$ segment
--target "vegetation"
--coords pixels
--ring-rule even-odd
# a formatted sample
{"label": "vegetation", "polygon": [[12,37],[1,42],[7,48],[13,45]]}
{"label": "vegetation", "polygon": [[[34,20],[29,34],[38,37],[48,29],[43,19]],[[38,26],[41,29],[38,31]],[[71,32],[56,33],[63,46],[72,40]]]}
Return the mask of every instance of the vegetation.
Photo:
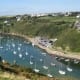
{"label": "vegetation", "polygon": [[[44,36],[50,38],[56,38],[58,39],[55,44],[55,47],[60,47],[64,50],[67,50],[68,47],[68,51],[79,52],[80,52],[80,32],[75,29],[74,26],[75,21],[77,20],[75,16],[57,16],[55,17],[51,16],[35,17],[25,16],[27,17],[23,16],[22,17],[20,21],[16,21],[16,17],[11,17],[7,18],[1,17],[0,20],[0,31],[7,32],[12,32],[24,34],[30,36]],[[9,21],[10,25],[4,24],[3,22],[7,19]]]}
{"label": "vegetation", "polygon": [[17,64],[12,65],[6,62],[4,63],[0,62],[0,80],[28,80],[26,79],[35,80],[77,80],[74,78],[70,77],[56,78],[58,79],[52,78],[50,78],[45,75],[39,73],[35,73],[32,69],[23,67],[21,66],[15,65]]}

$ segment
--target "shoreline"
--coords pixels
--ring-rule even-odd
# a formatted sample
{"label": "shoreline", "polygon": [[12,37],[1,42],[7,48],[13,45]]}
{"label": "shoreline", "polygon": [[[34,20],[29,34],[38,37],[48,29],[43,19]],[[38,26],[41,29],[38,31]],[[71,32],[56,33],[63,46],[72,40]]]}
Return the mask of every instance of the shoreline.
{"label": "shoreline", "polygon": [[80,56],[79,55],[71,54],[64,54],[63,52],[57,51],[54,50],[54,51],[49,48],[43,46],[39,44],[34,42],[34,38],[28,37],[28,36],[17,33],[0,33],[1,34],[5,35],[3,34],[8,35],[9,35],[21,37],[31,42],[32,44],[33,42],[35,46],[37,46],[42,49],[46,51],[48,54],[61,57],[72,59],[80,60]]}

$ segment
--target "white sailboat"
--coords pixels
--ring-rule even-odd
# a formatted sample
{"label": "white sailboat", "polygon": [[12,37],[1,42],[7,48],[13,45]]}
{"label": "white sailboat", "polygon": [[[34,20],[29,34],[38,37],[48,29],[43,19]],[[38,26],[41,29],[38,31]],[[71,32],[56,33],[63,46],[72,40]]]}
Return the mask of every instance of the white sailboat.
{"label": "white sailboat", "polygon": [[48,67],[44,65],[43,68],[47,70],[48,68]]}
{"label": "white sailboat", "polygon": [[73,70],[73,69],[69,67],[70,63],[71,62],[68,62],[67,71],[72,72]]}
{"label": "white sailboat", "polygon": [[48,72],[47,76],[49,77],[53,77],[50,73],[49,69],[48,68]]}
{"label": "white sailboat", "polygon": [[48,68],[49,67],[45,65],[45,61],[43,61],[43,68],[47,70]]}
{"label": "white sailboat", "polygon": [[57,65],[51,62],[51,66],[55,66]]}
{"label": "white sailboat", "polygon": [[46,56],[46,53],[42,53],[42,55]]}
{"label": "white sailboat", "polygon": [[65,59],[65,62],[69,62],[71,60],[69,59]]}
{"label": "white sailboat", "polygon": [[17,52],[15,51],[13,51],[14,56]]}
{"label": "white sailboat", "polygon": [[30,62],[31,66],[33,63],[31,59],[34,57],[32,56],[30,56]]}
{"label": "white sailboat", "polygon": [[12,43],[12,46],[15,47],[15,45],[16,44]]}
{"label": "white sailboat", "polygon": [[74,64],[78,64],[80,62],[78,60],[74,60]]}
{"label": "white sailboat", "polygon": [[36,63],[35,61],[35,66],[34,71],[38,73],[40,70],[38,68],[37,70]]}
{"label": "white sailboat", "polygon": [[62,65],[61,63],[61,68],[59,70],[59,74],[64,75],[67,73],[63,70],[62,69]]}
{"label": "white sailboat", "polygon": [[22,54],[19,54],[19,58],[22,58]]}
{"label": "white sailboat", "polygon": [[61,70],[59,70],[59,72],[61,75],[65,75],[67,73],[65,71]]}
{"label": "white sailboat", "polygon": [[21,47],[18,47],[18,51],[22,50],[21,49]]}
{"label": "white sailboat", "polygon": [[22,46],[21,42],[19,45],[20,46]]}
{"label": "white sailboat", "polygon": [[35,44],[33,42],[32,44],[33,48]]}
{"label": "white sailboat", "polygon": [[27,57],[28,53],[28,52],[26,52],[25,54]]}
{"label": "white sailboat", "polygon": [[40,59],[40,62],[44,61],[42,60],[44,59]]}
{"label": "white sailboat", "polygon": [[0,49],[4,48],[2,47],[4,46],[0,46]]}
{"label": "white sailboat", "polygon": [[67,66],[67,71],[72,72],[73,71],[72,68],[68,67]]}
{"label": "white sailboat", "polygon": [[[45,65],[45,59],[43,60],[43,67],[46,70],[48,69],[48,66]],[[46,57],[45,57],[46,58]]]}
{"label": "white sailboat", "polygon": [[47,74],[48,77],[54,77],[50,74]]}

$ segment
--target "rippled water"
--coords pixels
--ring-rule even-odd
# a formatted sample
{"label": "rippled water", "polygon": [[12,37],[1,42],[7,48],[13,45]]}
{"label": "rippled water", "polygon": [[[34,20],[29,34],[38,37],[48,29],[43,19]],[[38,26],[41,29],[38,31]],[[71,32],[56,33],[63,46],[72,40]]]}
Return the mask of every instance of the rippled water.
{"label": "rippled water", "polygon": [[[0,56],[6,61],[12,64],[14,64],[14,61],[16,61],[16,64],[23,66],[32,68],[34,70],[35,67],[41,71],[39,72],[47,75],[49,73],[55,77],[65,77],[63,76],[73,77],[79,80],[80,76],[80,67],[78,66],[68,65],[74,70],[71,72],[67,71],[66,66],[67,66],[64,61],[64,59],[62,62],[56,59],[55,56],[52,56],[48,54],[45,54],[45,51],[42,50],[37,47],[34,47],[25,40],[18,37],[10,36],[4,36],[0,38]],[[65,70],[66,74],[67,75],[63,75],[59,74],[59,69]],[[48,69],[44,69],[43,67],[44,65],[48,67]],[[55,64],[56,64],[56,66],[52,66]],[[80,66],[80,63],[78,63],[79,64]]]}

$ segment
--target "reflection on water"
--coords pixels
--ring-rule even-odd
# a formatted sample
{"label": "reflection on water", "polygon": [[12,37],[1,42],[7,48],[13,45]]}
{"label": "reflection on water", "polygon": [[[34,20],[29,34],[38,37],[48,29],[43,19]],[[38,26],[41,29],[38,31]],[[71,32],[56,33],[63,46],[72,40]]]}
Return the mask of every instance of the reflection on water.
{"label": "reflection on water", "polygon": [[[37,72],[39,72],[45,74],[49,76],[60,77],[68,76],[73,77],[77,79],[79,79],[80,77],[80,62],[77,63],[77,60],[75,65],[73,62],[73,59],[72,61],[71,59],[69,65],[68,62],[69,62],[67,58],[66,61],[64,58],[60,58],[50,55],[46,53],[42,50],[36,47],[34,47],[26,41],[25,40],[18,37],[10,36],[3,36],[3,38],[0,38],[0,54],[4,60],[5,60],[12,64],[15,62],[16,62],[16,64],[27,67],[29,67],[36,71]],[[67,66],[68,66],[74,71],[69,71],[67,70]],[[61,73],[61,71],[65,71],[65,75],[62,75],[62,73],[60,75],[59,70]]]}

